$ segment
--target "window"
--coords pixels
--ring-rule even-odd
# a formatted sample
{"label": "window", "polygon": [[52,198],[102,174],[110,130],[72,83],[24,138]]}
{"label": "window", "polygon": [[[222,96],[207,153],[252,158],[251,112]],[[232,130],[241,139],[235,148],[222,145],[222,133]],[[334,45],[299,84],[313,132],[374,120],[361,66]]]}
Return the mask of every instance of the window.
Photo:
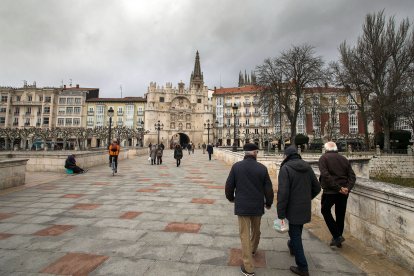
{"label": "window", "polygon": [[64,118],[58,118],[57,121],[57,125],[59,126],[63,126],[64,124]]}
{"label": "window", "polygon": [[48,125],[49,123],[49,117],[43,117],[43,125]]}
{"label": "window", "polygon": [[30,103],[32,100],[32,96],[28,96],[27,99]]}
{"label": "window", "polygon": [[50,107],[44,107],[44,112],[43,110],[44,114],[49,114],[50,112]]}
{"label": "window", "polygon": [[28,107],[26,110],[26,114],[31,114],[31,107]]}
{"label": "window", "polygon": [[67,107],[66,110],[66,114],[72,114],[73,112],[73,107]]}
{"label": "window", "polygon": [[160,97],[159,100],[159,102],[164,102],[164,97]]}
{"label": "window", "polygon": [[0,113],[5,113],[6,112],[6,108],[5,107],[1,107],[0,109]]}
{"label": "window", "polygon": [[123,114],[123,107],[118,107],[118,114]]}
{"label": "window", "polygon": [[87,120],[87,125],[89,126],[93,126],[94,122],[94,118],[92,117],[88,117]]}
{"label": "window", "polygon": [[0,117],[0,124],[5,124],[5,117]]}
{"label": "window", "polygon": [[96,108],[96,113],[99,114],[104,114],[105,110],[104,106],[102,105],[98,105]]}
{"label": "window", "polygon": [[65,115],[65,110],[67,110],[63,107],[60,107],[58,110],[58,115]]}
{"label": "window", "polygon": [[20,108],[19,107],[15,107],[14,115],[19,115],[20,111]]}
{"label": "window", "polygon": [[59,104],[66,104],[66,98],[59,98]]}
{"label": "window", "polygon": [[1,102],[7,102],[8,96],[1,96]]}
{"label": "window", "polygon": [[80,114],[81,112],[81,108],[79,107],[74,107],[74,114]]}
{"label": "window", "polygon": [[197,103],[202,103],[202,100],[201,99],[197,99]]}
{"label": "window", "polygon": [[16,96],[16,102],[19,102],[21,100],[21,96]]}
{"label": "window", "polygon": [[358,130],[358,123],[356,111],[355,112],[354,110],[349,112],[349,132],[352,134],[357,134]]}
{"label": "window", "polygon": [[43,100],[43,96],[39,96],[39,101],[42,102]]}
{"label": "window", "polygon": [[251,119],[246,118],[245,123],[246,126],[249,126],[249,120]]}
{"label": "window", "polygon": [[65,121],[65,125],[67,126],[71,126],[72,124],[72,118],[66,118]]}
{"label": "window", "polygon": [[94,112],[94,108],[93,107],[89,107],[88,112],[92,112],[93,113]]}
{"label": "window", "polygon": [[79,126],[80,124],[80,118],[74,118],[73,121],[73,125],[75,126]]}
{"label": "window", "polygon": [[45,102],[48,103],[52,102],[51,101],[51,97],[50,96],[46,96],[45,98]]}
{"label": "window", "polygon": [[75,104],[81,104],[81,98],[75,98]]}
{"label": "window", "polygon": [[75,99],[71,98],[67,98],[67,104],[70,105],[68,104],[73,104],[73,100]]}

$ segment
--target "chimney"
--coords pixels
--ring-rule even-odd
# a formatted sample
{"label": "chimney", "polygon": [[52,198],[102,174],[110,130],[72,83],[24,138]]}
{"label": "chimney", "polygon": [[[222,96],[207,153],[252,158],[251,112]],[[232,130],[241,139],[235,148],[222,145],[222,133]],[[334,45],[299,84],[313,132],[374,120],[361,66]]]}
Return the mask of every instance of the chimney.
{"label": "chimney", "polygon": [[79,84],[76,84],[76,88],[79,88]]}

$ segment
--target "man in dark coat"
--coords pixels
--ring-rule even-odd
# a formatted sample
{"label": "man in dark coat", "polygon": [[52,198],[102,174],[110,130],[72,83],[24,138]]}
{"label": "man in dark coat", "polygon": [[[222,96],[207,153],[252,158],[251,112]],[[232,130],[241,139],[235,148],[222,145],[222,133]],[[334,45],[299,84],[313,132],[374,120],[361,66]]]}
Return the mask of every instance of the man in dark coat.
{"label": "man in dark coat", "polygon": [[225,191],[226,198],[231,202],[235,202],[235,215],[238,215],[240,237],[242,248],[242,254],[243,264],[240,271],[245,275],[254,275],[253,255],[256,253],[260,239],[260,228],[261,218],[264,213],[264,207],[269,210],[273,202],[274,194],[271,181],[268,172],[267,168],[256,160],[258,152],[258,147],[254,144],[249,143],[244,145],[245,155],[244,160],[235,163],[232,167],[226,182]]}
{"label": "man in dark coat", "polygon": [[85,171],[85,170],[76,165],[75,155],[73,154],[68,156],[65,162],[65,166],[64,167],[73,171],[73,173],[77,174],[80,173],[84,173]]}
{"label": "man in dark coat", "polygon": [[[324,145],[326,153],[319,158],[319,167],[321,179],[321,184],[323,191],[321,202],[321,211],[329,230],[333,237],[330,246],[342,247],[342,242],[346,241],[343,237],[344,223],[348,196],[355,183],[356,178],[353,170],[348,160],[343,156],[338,153],[337,145],[333,142],[329,142]],[[335,205],[336,222],[331,213],[331,209]]]}
{"label": "man in dark coat", "polygon": [[207,150],[209,158],[210,162],[211,161],[211,157],[213,153],[213,147],[211,143],[210,142],[207,146]]}
{"label": "man in dark coat", "polygon": [[301,157],[294,146],[290,146],[284,150],[285,158],[281,165],[278,178],[277,207],[278,218],[283,219],[287,218],[289,222],[289,233],[290,239],[287,243],[291,254],[294,255],[297,266],[291,266],[290,270],[296,274],[301,275],[309,275],[307,262],[304,253],[301,234],[302,236],[303,225],[311,221],[311,200],[318,195],[321,189],[320,185],[310,165],[301,159]]}

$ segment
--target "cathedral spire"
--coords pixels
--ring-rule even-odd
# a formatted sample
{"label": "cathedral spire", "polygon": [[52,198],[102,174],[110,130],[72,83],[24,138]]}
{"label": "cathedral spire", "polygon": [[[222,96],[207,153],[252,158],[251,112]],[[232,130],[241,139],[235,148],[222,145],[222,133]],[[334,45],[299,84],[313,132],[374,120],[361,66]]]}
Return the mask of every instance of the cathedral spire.
{"label": "cathedral spire", "polygon": [[202,87],[204,83],[203,82],[203,74],[201,71],[199,53],[197,49],[195,61],[194,70],[191,75],[190,84],[190,85],[194,84],[197,85],[198,88]]}

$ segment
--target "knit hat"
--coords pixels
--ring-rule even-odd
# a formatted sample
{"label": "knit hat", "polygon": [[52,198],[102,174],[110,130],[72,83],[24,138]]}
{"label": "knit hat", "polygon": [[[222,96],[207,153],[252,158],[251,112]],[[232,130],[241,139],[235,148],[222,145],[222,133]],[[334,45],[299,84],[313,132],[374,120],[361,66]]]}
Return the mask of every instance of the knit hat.
{"label": "knit hat", "polygon": [[287,156],[295,154],[297,154],[297,150],[295,146],[292,145],[288,147],[284,150],[284,155]]}
{"label": "knit hat", "polygon": [[255,144],[251,143],[247,143],[243,146],[243,150],[246,151],[250,151],[259,150],[258,146]]}

